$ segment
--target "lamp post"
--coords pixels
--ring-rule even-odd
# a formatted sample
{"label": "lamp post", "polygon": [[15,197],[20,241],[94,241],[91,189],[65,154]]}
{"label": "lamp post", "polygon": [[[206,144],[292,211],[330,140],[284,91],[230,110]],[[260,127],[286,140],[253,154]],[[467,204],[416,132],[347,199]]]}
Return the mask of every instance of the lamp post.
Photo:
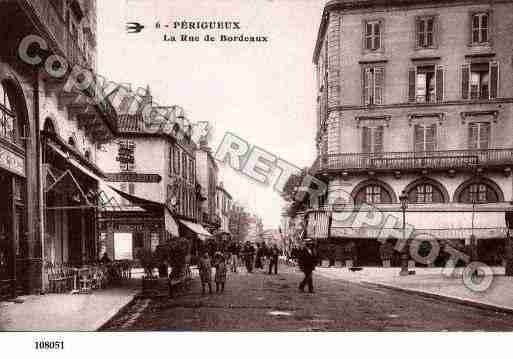
{"label": "lamp post", "polygon": [[408,197],[404,190],[399,197],[400,202],[403,216],[402,225],[402,234],[403,238],[402,239],[405,246],[402,251],[401,256],[401,269],[399,274],[402,276],[408,275],[408,262],[409,258],[408,251],[409,248],[406,242],[406,212],[408,205]]}
{"label": "lamp post", "polygon": [[[513,276],[513,250],[511,240],[512,242],[511,235],[511,231],[513,228],[513,208],[505,212],[505,220],[507,227],[507,235],[505,241],[505,276]],[[513,206],[513,201],[509,203]]]}
{"label": "lamp post", "polygon": [[472,203],[472,207],[471,228],[471,234],[469,239],[468,240],[468,244],[470,260],[473,261],[477,259],[476,250],[476,239],[474,233],[475,212],[475,206],[476,202],[475,198],[471,198]]}

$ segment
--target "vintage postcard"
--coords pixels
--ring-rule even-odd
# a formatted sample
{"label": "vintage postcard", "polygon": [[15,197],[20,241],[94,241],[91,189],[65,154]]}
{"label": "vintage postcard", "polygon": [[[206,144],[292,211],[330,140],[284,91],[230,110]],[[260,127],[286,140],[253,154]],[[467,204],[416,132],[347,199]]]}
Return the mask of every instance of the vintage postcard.
{"label": "vintage postcard", "polygon": [[33,352],[59,352],[67,349],[66,332],[124,333],[175,332],[510,332],[513,328],[513,71],[513,1],[505,0],[15,0],[0,0],[0,332],[0,341],[13,332],[29,332]]}

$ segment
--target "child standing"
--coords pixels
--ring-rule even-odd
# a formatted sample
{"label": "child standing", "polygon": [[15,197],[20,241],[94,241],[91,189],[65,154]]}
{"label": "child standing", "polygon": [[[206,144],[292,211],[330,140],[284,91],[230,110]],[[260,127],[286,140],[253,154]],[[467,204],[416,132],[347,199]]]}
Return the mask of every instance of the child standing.
{"label": "child standing", "polygon": [[212,294],[211,274],[212,268],[211,261],[209,257],[208,252],[205,252],[201,258],[199,262],[199,272],[200,278],[202,285],[202,294],[205,294],[206,285],[208,284],[209,292],[209,294]]}
{"label": "child standing", "polygon": [[215,255],[216,259],[215,264],[216,271],[215,275],[216,289],[216,293],[219,293],[219,290],[222,294],[224,292],[225,282],[226,282],[227,270],[225,258],[222,254],[222,253],[219,252]]}

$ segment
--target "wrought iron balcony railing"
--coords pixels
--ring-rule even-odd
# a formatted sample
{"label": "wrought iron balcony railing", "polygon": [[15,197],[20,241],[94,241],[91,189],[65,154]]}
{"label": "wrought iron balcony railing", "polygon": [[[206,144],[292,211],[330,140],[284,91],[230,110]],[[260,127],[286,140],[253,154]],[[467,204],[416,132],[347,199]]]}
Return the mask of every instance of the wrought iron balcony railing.
{"label": "wrought iron balcony railing", "polygon": [[513,165],[513,149],[489,149],[485,150],[458,150],[410,152],[357,153],[319,155],[312,168],[315,172],[329,171],[347,171],[351,172],[366,171],[377,171],[431,169],[437,170],[464,169],[477,167],[504,166]]}

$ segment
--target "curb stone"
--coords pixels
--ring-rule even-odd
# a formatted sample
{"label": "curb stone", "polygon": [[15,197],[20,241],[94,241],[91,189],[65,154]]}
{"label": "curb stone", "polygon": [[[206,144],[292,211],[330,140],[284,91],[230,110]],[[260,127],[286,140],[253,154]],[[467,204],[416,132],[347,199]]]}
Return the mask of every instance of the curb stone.
{"label": "curb stone", "polygon": [[139,298],[141,294],[140,290],[136,291],[129,300],[119,308],[112,310],[109,314],[107,319],[105,321],[104,319],[100,320],[96,323],[95,324],[95,329],[91,330],[97,332],[102,330],[112,319],[113,318],[126,308],[131,305],[132,305],[135,300]]}
{"label": "curb stone", "polygon": [[443,300],[460,304],[474,307],[479,309],[490,310],[507,314],[513,314],[513,308],[504,307],[491,304],[476,302],[478,301],[469,300],[451,296],[422,291],[417,290],[398,287],[390,285],[366,281],[362,281],[359,283],[365,286],[369,286],[387,289],[405,293],[417,295],[433,299]]}

